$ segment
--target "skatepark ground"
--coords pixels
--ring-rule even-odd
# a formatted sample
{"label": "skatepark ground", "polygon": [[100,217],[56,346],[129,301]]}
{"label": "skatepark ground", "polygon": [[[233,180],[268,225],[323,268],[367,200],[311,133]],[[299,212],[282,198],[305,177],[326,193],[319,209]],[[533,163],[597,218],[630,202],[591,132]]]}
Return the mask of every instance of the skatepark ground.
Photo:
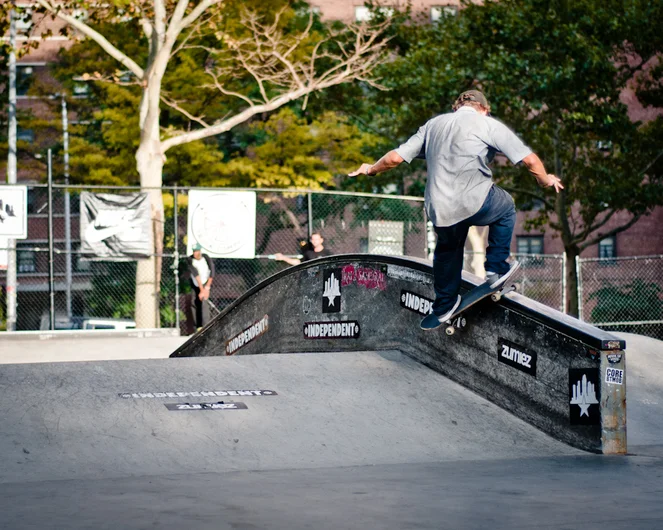
{"label": "skatepark ground", "polygon": [[[131,337],[106,335],[14,340],[0,339],[0,450],[3,455],[0,474],[0,528],[79,529],[87,528],[292,529],[582,528],[586,529],[661,528],[663,514],[663,342],[631,334],[618,334],[627,340],[628,457],[589,454],[559,442],[479,396],[397,351],[261,355],[167,359],[186,338],[169,336]],[[246,404],[247,410],[171,411],[153,393],[223,391],[233,389],[272,390],[231,398]]]}

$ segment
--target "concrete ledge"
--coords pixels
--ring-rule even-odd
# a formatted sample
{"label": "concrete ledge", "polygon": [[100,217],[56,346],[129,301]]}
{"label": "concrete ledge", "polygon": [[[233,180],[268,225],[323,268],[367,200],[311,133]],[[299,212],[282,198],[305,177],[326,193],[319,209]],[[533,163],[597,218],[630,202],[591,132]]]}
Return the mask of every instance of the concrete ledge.
{"label": "concrete ledge", "polygon": [[[364,254],[360,255],[339,255],[312,261],[287,269],[269,278],[249,291],[174,352],[172,357],[318,352],[333,351],[399,350],[486,398],[552,436],[576,447],[595,452],[621,454],[626,453],[625,340],[515,293],[508,294],[498,304],[487,300],[472,307],[462,315],[462,326],[451,336],[446,335],[443,327],[430,332],[423,332],[418,325],[424,315],[417,304],[408,307],[408,301],[420,300],[423,306],[434,297],[431,266],[418,260]],[[464,272],[463,290],[470,289],[482,280]]]}
{"label": "concrete ledge", "polygon": [[180,336],[179,330],[175,328],[152,328],[148,329],[118,330],[64,330],[48,331],[49,330],[30,331],[0,332],[0,343],[4,341],[17,341],[26,340],[30,341],[41,340],[75,339],[106,338],[118,338],[122,337],[135,338],[176,337]]}

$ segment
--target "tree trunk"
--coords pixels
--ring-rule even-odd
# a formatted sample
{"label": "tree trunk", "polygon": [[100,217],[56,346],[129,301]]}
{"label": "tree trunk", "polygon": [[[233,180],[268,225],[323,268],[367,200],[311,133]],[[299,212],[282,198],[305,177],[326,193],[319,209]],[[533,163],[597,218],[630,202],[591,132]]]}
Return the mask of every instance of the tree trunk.
{"label": "tree trunk", "polygon": [[161,189],[163,168],[165,159],[161,145],[159,123],[159,80],[155,80],[152,86],[148,85],[143,95],[141,114],[145,117],[141,121],[141,141],[136,154],[137,167],[140,177],[141,186],[150,198],[153,242],[153,255],[148,259],[138,261],[136,275],[136,305],[135,319],[137,328],[158,328],[160,324],[160,284],[163,247],[164,225],[164,209]]}
{"label": "tree trunk", "polygon": [[477,226],[471,226],[468,232],[468,239],[472,248],[473,254],[472,260],[470,266],[473,273],[481,278],[485,277],[485,268],[484,266],[485,262],[486,240],[485,242],[486,229],[481,232]]}
{"label": "tree trunk", "polygon": [[158,328],[160,324],[159,302],[160,298],[160,285],[162,261],[164,228],[164,208],[161,187],[163,163],[160,149],[155,150],[141,144],[137,154],[138,165],[141,177],[141,185],[145,188],[153,188],[145,190],[148,194],[150,200],[153,244],[153,255],[148,259],[138,260],[136,275],[136,306],[135,319],[137,328]]}
{"label": "tree trunk", "polygon": [[567,246],[565,250],[567,267],[566,272],[567,307],[567,313],[578,318],[579,314],[578,277],[576,267],[576,259],[579,255],[579,249],[575,246]]}

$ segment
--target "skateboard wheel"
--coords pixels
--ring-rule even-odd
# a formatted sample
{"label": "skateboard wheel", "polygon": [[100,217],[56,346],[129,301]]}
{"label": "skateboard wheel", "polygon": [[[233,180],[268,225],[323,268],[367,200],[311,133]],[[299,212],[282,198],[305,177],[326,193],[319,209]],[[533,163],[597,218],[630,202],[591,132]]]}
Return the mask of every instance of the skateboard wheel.
{"label": "skateboard wheel", "polygon": [[491,300],[494,302],[498,302],[501,298],[501,294],[499,293],[495,293],[491,295]]}
{"label": "skateboard wheel", "polygon": [[454,334],[455,330],[453,326],[448,326],[445,331],[447,335],[451,336],[452,335]]}

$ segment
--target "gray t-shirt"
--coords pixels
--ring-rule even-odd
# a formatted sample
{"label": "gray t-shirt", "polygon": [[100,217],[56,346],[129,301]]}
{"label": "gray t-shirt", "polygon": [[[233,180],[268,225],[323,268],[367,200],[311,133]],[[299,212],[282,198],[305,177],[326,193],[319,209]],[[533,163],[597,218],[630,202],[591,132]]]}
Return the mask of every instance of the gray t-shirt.
{"label": "gray t-shirt", "polygon": [[479,114],[474,108],[465,106],[455,112],[441,115],[428,121],[406,142],[397,148],[396,152],[409,163],[415,158],[425,158],[427,162],[428,176],[425,194],[425,203],[428,216],[435,226],[451,226],[472,216],[481,208],[493,184],[490,163],[497,152],[502,152],[512,163],[517,164],[532,152],[508,127],[496,119]]}

